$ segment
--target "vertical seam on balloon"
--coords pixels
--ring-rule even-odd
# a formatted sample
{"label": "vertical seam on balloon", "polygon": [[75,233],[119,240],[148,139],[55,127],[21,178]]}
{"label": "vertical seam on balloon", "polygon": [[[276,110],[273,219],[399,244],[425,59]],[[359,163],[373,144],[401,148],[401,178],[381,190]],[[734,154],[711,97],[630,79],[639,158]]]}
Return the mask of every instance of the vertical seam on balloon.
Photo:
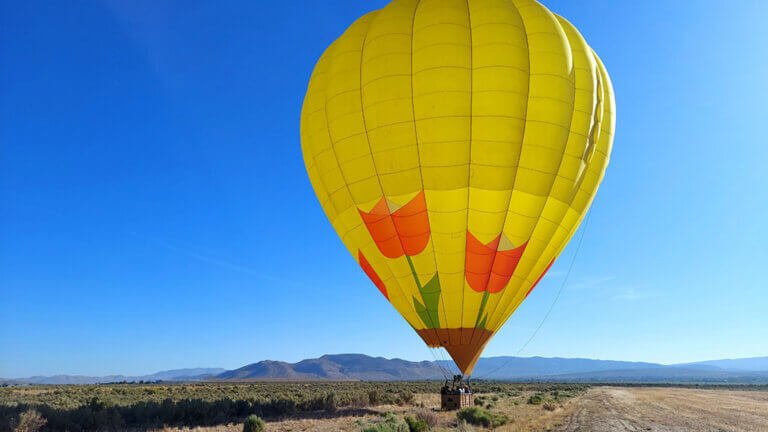
{"label": "vertical seam on balloon", "polygon": [[[474,64],[473,59],[474,52],[473,47],[472,26],[471,17],[470,0],[466,0],[467,14],[469,33],[470,64],[469,71],[470,75],[469,80],[469,92],[470,96],[469,117],[469,140],[467,173],[467,193],[466,210],[467,214],[464,232],[465,239],[464,258],[462,266],[464,275],[466,275],[467,243],[468,239],[468,223],[470,211],[469,207],[471,192],[471,188],[472,152],[472,123],[473,101],[473,68]],[[464,326],[465,300],[465,296],[467,287],[466,280],[466,276],[464,276],[461,283],[462,290],[461,317],[460,328]],[[460,330],[459,334],[460,346],[463,338]],[[471,334],[474,338],[474,327]]]}
{"label": "vertical seam on balloon", "polygon": [[[596,74],[598,77],[598,84],[600,84],[599,90],[605,93],[610,93],[604,84],[605,82],[602,78],[602,73],[599,66],[597,63],[597,57],[593,50],[590,49],[592,56],[595,57],[596,63]],[[584,213],[573,226],[573,227],[569,232],[569,236],[565,238],[570,238],[578,229],[587,212]],[[600,119],[601,127],[601,136],[603,133],[602,124],[605,123],[605,94],[602,101],[603,103],[603,112]],[[585,208],[588,210],[597,193],[597,187],[591,197],[589,202]],[[568,242],[564,240],[558,250],[560,253],[564,249]],[[603,170],[607,167],[607,157],[604,163]],[[574,197],[568,205],[572,204],[575,199],[576,193]],[[581,185],[578,190],[582,190]]]}
{"label": "vertical seam on balloon", "polygon": [[[559,256],[567,245],[572,237],[579,228],[587,213],[592,202],[596,196],[598,183],[588,202],[583,213],[573,225],[568,234],[564,239],[556,251],[555,257]],[[508,310],[514,311],[525,299],[521,292],[520,292],[510,300],[508,304],[503,309],[503,314],[512,313]],[[600,91],[606,92],[602,85],[602,74],[597,63],[595,71],[597,82],[600,86],[596,89],[596,93]],[[603,110],[599,123],[604,123],[605,101],[603,96],[602,104]],[[592,55],[596,61],[596,56],[591,48],[587,46],[590,50],[586,55]],[[577,194],[574,194],[568,204],[570,208],[574,201]],[[595,111],[601,105],[600,102],[595,102]],[[578,190],[582,190],[581,185]],[[603,165],[607,165],[607,162]]]}
{"label": "vertical seam on balloon", "polygon": [[[567,44],[567,49],[571,51],[571,70],[572,98],[571,103],[572,107],[571,114],[569,121],[568,133],[565,138],[565,142],[558,166],[555,172],[555,177],[552,182],[546,196],[545,202],[542,206],[531,233],[531,238],[540,224],[542,217],[544,211],[547,207],[548,202],[551,198],[551,194],[557,179],[557,175],[560,171],[563,162],[565,158],[566,150],[572,132],[573,122],[576,107],[575,103],[576,83],[576,74],[575,61],[570,39],[567,32],[563,29],[562,25],[555,15],[551,14],[555,17],[555,22],[562,32],[565,37]],[[510,297],[510,302],[501,308],[501,316],[505,315],[509,304],[512,304],[522,290]],[[541,260],[541,256],[539,256],[529,272],[525,276],[524,280],[527,280],[534,268]],[[495,306],[494,313],[498,312],[498,308],[504,299],[503,296]]]}
{"label": "vertical seam on balloon", "polygon": [[[330,78],[330,72],[329,76],[326,80],[325,96],[324,109],[326,126],[326,130],[328,134],[331,150],[334,155],[334,160],[344,181],[344,186],[347,190],[347,192],[350,196],[350,200],[356,207],[356,204],[351,196],[351,191],[349,190],[349,186],[339,163],[338,162],[338,158],[335,151],[335,143],[332,136],[327,112],[328,90],[328,86]],[[405,292],[388,262],[387,263],[387,268],[392,275],[392,279],[397,285],[406,300]],[[328,63],[328,71],[331,72],[334,56],[330,56]],[[406,304],[412,308],[416,316],[419,316],[410,302],[406,301]],[[342,242],[344,242],[344,238],[349,232],[347,230],[341,238]],[[342,214],[337,209],[337,219]],[[362,49],[361,51],[361,60],[362,58]],[[394,304],[390,303],[394,308]],[[367,28],[366,30],[366,37],[367,35]],[[368,23],[368,24],[370,28],[370,23]],[[317,163],[315,157],[315,163]],[[326,194],[327,192],[327,186],[326,188]],[[371,264],[372,268],[373,264]],[[329,199],[330,201],[330,194]]]}
{"label": "vertical seam on balloon", "polygon": [[[411,100],[413,118],[414,132],[414,136],[418,165],[418,169],[422,192],[424,191],[426,201],[426,193],[424,185],[422,169],[420,157],[418,136],[415,113],[415,100],[413,80],[413,50],[415,31],[415,24],[416,16],[422,0],[417,0],[414,8],[411,26],[411,38],[410,43],[411,47],[410,54],[410,74]],[[434,245],[434,237],[432,231],[432,226],[429,217],[429,210],[427,207],[427,220],[430,227],[430,232],[429,241],[432,246],[432,254],[435,266],[435,272],[441,292],[439,296],[440,304],[443,310],[443,315],[446,321],[445,325],[447,326],[447,313],[445,307],[443,291],[443,287],[440,281],[440,272],[439,274],[436,258],[436,249]],[[436,329],[435,332],[435,339],[440,343],[440,339]],[[440,316],[438,310],[438,318]]]}
{"label": "vertical seam on balloon", "polygon": [[[360,109],[365,138],[368,146],[375,174],[381,193],[384,198],[386,204],[386,196],[380,179],[368,133],[367,126],[365,119],[365,110],[363,101],[362,84],[362,79],[364,51],[367,38],[370,27],[370,23],[362,40],[360,55],[359,78]],[[413,309],[417,316],[419,316],[418,312],[412,303],[412,299],[408,298],[398,279],[398,285],[408,305]],[[397,278],[388,261],[386,261],[391,273],[397,281]],[[405,250],[398,232],[398,240],[405,255]],[[431,327],[435,327],[429,314],[427,314]],[[437,331],[433,329],[436,338],[437,340]],[[418,273],[414,276],[418,278]],[[422,297],[421,301],[425,301]],[[388,212],[389,207],[387,203]],[[421,296],[421,289],[419,293]],[[395,227],[396,233],[397,228]]]}
{"label": "vertical seam on balloon", "polygon": [[[328,135],[330,145],[333,146],[333,142],[329,127],[327,112],[327,110],[328,76],[324,78],[324,88],[323,92],[324,96],[323,109],[326,127],[326,131]],[[313,149],[310,149],[310,153],[315,167],[318,172],[318,179],[323,187],[328,201],[331,201],[329,189],[323,180],[322,175],[320,174],[317,162],[317,155]],[[335,46],[333,44],[326,52],[328,56],[326,74],[330,69],[333,57],[332,52],[335,51]],[[332,201],[331,204],[336,212],[336,216],[338,219],[339,212],[335,205]],[[333,224],[333,220],[330,222]]]}
{"label": "vertical seam on balloon", "polygon": [[[509,208],[512,203],[512,197],[514,192],[520,160],[525,142],[525,136],[528,114],[528,110],[530,103],[531,77],[531,56],[529,38],[526,23],[521,13],[516,1],[509,2],[514,8],[521,20],[525,34],[526,47],[528,55],[528,86],[526,94],[526,103],[522,134],[520,148],[515,165],[515,175],[510,191],[510,195],[506,206],[506,210],[503,221],[501,226],[500,235],[504,237],[504,230],[509,212]],[[493,306],[493,310],[489,310],[487,316],[492,318],[501,299],[498,299]],[[498,248],[501,244],[500,240],[490,267],[492,272],[498,253]],[[500,294],[503,296],[504,291]],[[474,338],[474,330],[473,335]]]}
{"label": "vertical seam on balloon", "polygon": [[[500,318],[496,319],[498,313],[504,316],[509,307],[520,295],[524,290],[518,290],[515,294],[504,292],[494,306],[492,322],[496,327],[499,322],[504,320]],[[568,134],[566,136],[565,146],[567,146],[571,131],[573,118],[575,107],[575,87],[576,89],[575,72],[576,73],[572,62],[572,77],[571,81],[572,85],[572,93],[573,97],[571,101],[572,111],[569,120]],[[541,221],[541,217],[549,199],[552,190],[554,186],[555,178],[549,189],[533,228],[531,231],[531,239]],[[554,14],[546,10],[545,12],[553,16],[555,24],[559,27],[566,39],[567,45],[567,49],[572,52],[571,43],[566,32],[562,28],[562,26]],[[539,256],[523,279],[523,283],[527,280],[533,270],[534,266],[539,262],[541,257]],[[555,177],[559,171],[565,156],[565,149],[564,147]],[[571,57],[573,63],[573,53]],[[524,250],[523,255],[526,255]]]}
{"label": "vertical seam on balloon", "polygon": [[[605,105],[610,112],[610,117],[612,118],[616,116],[615,96],[612,83],[610,77],[605,69],[605,65],[595,51],[590,46],[590,51],[594,58],[597,66],[597,70],[604,84],[604,93],[605,93],[603,101]],[[611,121],[613,127],[612,130],[608,131],[609,138],[609,142],[605,150],[606,160],[610,159],[615,129],[615,119]],[[601,125],[601,135],[603,130]],[[605,121],[600,122],[605,124]]]}

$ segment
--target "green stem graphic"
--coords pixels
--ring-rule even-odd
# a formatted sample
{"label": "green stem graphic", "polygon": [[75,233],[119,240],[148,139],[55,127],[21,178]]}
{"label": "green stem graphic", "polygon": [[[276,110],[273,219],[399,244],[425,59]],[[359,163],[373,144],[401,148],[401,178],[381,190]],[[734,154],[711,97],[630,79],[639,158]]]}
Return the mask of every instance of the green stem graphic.
{"label": "green stem graphic", "polygon": [[410,256],[406,254],[405,256],[412,272],[414,279],[419,290],[421,292],[422,288],[413,264],[412,260]]}
{"label": "green stem graphic", "polygon": [[489,291],[485,291],[482,300],[480,308],[477,317],[475,325],[476,328],[479,328],[484,327],[485,321],[485,319],[481,320],[482,315],[486,306],[489,295]]}

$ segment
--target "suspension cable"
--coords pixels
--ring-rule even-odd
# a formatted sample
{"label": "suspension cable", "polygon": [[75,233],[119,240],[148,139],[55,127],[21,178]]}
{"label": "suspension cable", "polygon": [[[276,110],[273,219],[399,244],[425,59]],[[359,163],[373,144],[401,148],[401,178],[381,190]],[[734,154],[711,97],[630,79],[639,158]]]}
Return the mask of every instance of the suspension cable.
{"label": "suspension cable", "polygon": [[448,379],[448,373],[441,363],[438,357],[435,352],[435,348],[429,347],[427,347],[430,354],[433,359],[433,363],[437,365],[441,373],[446,380]]}
{"label": "suspension cable", "polygon": [[569,266],[568,270],[556,296],[545,315],[529,338],[514,355],[514,356],[498,367],[481,375],[481,377],[475,377],[478,379],[489,376],[505,367],[527,347],[537,334],[549,317],[562,294],[572,271],[583,242],[589,223],[592,212],[591,207],[588,211],[581,235],[574,254]]}

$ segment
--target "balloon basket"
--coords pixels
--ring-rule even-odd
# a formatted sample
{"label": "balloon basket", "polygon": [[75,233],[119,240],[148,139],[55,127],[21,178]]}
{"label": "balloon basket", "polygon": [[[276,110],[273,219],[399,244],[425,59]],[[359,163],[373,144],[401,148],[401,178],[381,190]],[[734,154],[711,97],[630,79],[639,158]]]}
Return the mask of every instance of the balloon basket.
{"label": "balloon basket", "polygon": [[474,395],[470,393],[471,394],[445,394],[441,395],[441,410],[445,411],[456,410],[463,408],[468,407],[474,406]]}
{"label": "balloon basket", "polygon": [[469,384],[469,380],[465,381],[461,375],[456,375],[450,385],[447,380],[441,390],[441,410],[445,411],[462,409],[462,408],[474,406],[474,395]]}

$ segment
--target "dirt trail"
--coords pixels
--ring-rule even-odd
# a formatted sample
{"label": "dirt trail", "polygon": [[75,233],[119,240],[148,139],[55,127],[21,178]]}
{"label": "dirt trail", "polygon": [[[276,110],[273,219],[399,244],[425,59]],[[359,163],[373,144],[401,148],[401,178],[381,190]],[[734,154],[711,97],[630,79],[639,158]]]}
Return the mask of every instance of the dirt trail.
{"label": "dirt trail", "polygon": [[599,387],[592,389],[585,395],[574,401],[569,408],[573,412],[558,430],[566,432],[576,431],[583,432],[646,431],[662,432],[715,431],[768,431],[768,392],[687,389],[671,388],[625,388]]}

